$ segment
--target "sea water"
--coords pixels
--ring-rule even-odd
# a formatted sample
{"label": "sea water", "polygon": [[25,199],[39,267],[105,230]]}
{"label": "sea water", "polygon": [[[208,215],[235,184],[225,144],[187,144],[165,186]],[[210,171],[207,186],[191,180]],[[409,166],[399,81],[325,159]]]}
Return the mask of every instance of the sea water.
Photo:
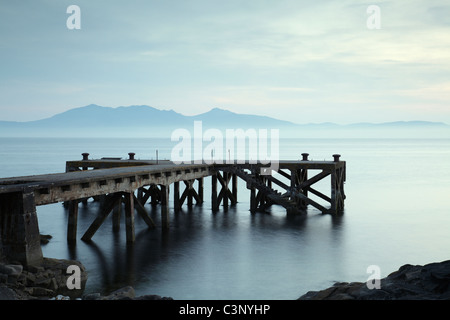
{"label": "sea water", "polygon": [[[66,239],[68,213],[61,203],[37,207],[40,232],[54,236],[49,243],[42,246],[44,256],[62,259],[78,259],[89,270],[85,293],[99,292],[105,294],[127,285],[134,286],[137,295],[154,294],[181,299],[295,299],[310,290],[324,289],[337,281],[366,281],[371,275],[368,271],[369,266],[377,266],[383,278],[404,264],[425,264],[449,259],[450,232],[450,139],[420,140],[398,139],[280,139],[280,159],[301,160],[301,153],[308,152],[311,160],[332,160],[332,154],[339,153],[347,168],[345,188],[346,197],[344,214],[336,216],[323,214],[311,206],[304,215],[287,216],[284,208],[275,205],[263,212],[249,213],[250,194],[243,181],[239,182],[238,203],[227,210],[211,211],[210,191],[211,179],[205,178],[205,203],[188,208],[185,204],[180,212],[170,212],[170,229],[164,233],[159,227],[151,229],[136,215],[136,242],[132,245],[126,245],[124,221],[119,232],[113,232],[111,219],[107,219],[88,244],[79,239],[98,214],[98,203],[90,201],[87,206],[80,204],[77,243],[73,246],[68,245]],[[81,153],[88,152],[91,159],[106,157],[128,157],[128,152],[136,153],[135,159],[170,159],[173,142],[167,139],[116,139],[0,138],[0,177],[5,177],[64,172],[66,161],[82,159]],[[160,208],[145,204],[150,216],[160,226]],[[329,193],[329,180],[325,179],[319,186]],[[173,198],[169,204],[173,210]]]}

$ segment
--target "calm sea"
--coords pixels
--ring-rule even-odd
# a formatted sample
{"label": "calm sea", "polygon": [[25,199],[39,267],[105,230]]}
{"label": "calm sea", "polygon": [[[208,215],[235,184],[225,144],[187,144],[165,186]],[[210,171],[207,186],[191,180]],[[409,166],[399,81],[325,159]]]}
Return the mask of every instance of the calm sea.
{"label": "calm sea", "polygon": [[[125,244],[125,227],[113,234],[111,219],[107,220],[93,237],[93,242],[88,244],[80,240],[72,248],[66,243],[67,213],[61,203],[37,207],[41,233],[53,235],[53,239],[42,248],[46,257],[76,259],[85,265],[89,273],[86,291],[106,293],[127,285],[133,286],[138,294],[155,294],[181,299],[295,299],[310,290],[324,289],[337,281],[366,281],[370,275],[366,269],[371,265],[378,265],[383,278],[404,264],[423,264],[449,259],[450,232],[450,140],[314,139],[281,140],[280,159],[300,159],[303,152],[308,152],[313,160],[331,160],[334,153],[340,153],[347,164],[347,171],[345,211],[342,216],[323,215],[312,207],[304,216],[287,217],[283,207],[273,206],[265,213],[250,214],[249,209],[249,191],[240,183],[238,203],[227,211],[211,212],[210,180],[205,178],[205,203],[189,210],[185,205],[180,213],[170,215],[171,226],[168,232],[162,233],[160,229],[148,230],[143,220],[136,216],[136,243],[130,247]],[[88,152],[91,158],[112,157],[127,157],[128,152],[135,152],[138,159],[164,159],[169,159],[173,143],[163,139],[48,139],[0,138],[0,177],[63,172],[67,160],[81,159],[81,153]],[[89,203],[87,207],[80,205],[78,232],[78,240],[95,218],[98,208],[97,203]],[[156,224],[160,225],[159,208],[153,209],[147,203],[147,208]],[[329,188],[329,179],[318,187]]]}

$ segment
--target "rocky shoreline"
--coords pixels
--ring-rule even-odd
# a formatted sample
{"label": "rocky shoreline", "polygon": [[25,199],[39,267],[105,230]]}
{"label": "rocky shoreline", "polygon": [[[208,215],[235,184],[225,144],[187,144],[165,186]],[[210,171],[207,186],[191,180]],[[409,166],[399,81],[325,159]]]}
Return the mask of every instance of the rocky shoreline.
{"label": "rocky shoreline", "polygon": [[[80,261],[73,260],[48,258],[44,257],[42,263],[38,266],[24,266],[17,262],[0,263],[0,300],[173,300],[169,297],[162,297],[158,295],[150,295],[136,296],[134,288],[130,286],[124,287],[105,295],[98,293],[83,294],[88,277],[88,273]],[[80,288],[68,289],[68,282],[74,272],[68,272],[68,266],[77,266],[79,271],[79,282]],[[40,234],[40,238],[41,244],[46,245],[53,236]]]}
{"label": "rocky shoreline", "polygon": [[[87,278],[87,272],[84,267],[79,261],[71,260],[44,258],[42,265],[25,267],[16,263],[0,264],[0,300],[71,300],[75,299],[82,300],[172,300],[172,297],[162,297],[158,295],[150,295],[136,296],[134,288],[129,286],[120,289],[106,295],[99,293],[83,294]],[[298,298],[298,300],[450,300],[450,260],[422,265],[414,265],[406,264],[379,281],[379,288],[370,289],[365,282],[339,282],[328,288],[318,291],[310,291]],[[78,265],[80,272],[81,288],[69,290],[67,286],[69,275],[66,269],[71,265]]]}
{"label": "rocky shoreline", "polygon": [[[79,261],[73,260],[46,258],[44,256],[42,265],[36,266],[24,266],[18,263],[0,263],[0,300],[173,300],[169,297],[162,297],[158,295],[150,295],[136,296],[134,288],[130,286],[124,287],[106,295],[95,293],[84,294],[84,289],[88,278],[88,274],[84,266]],[[80,288],[69,289],[67,284],[69,279],[73,274],[67,270],[69,266],[77,266],[79,271],[80,281]]]}
{"label": "rocky shoreline", "polygon": [[[150,295],[136,296],[134,289],[130,286],[125,287],[106,295],[95,293],[83,294],[87,278],[87,273],[84,266],[78,261],[61,259],[44,258],[42,265],[25,267],[18,263],[0,264],[0,300],[171,300],[172,298],[155,295]],[[67,272],[67,268],[72,265],[79,266],[80,274],[80,289],[75,289],[69,290],[67,286],[68,279],[72,274]]]}
{"label": "rocky shoreline", "polygon": [[87,280],[87,273],[84,266],[80,262],[73,260],[56,259],[48,258],[44,258],[42,264],[38,266],[29,266],[25,267],[18,263],[0,264],[0,300],[28,300],[47,299],[59,295],[69,296],[72,298],[78,298],[81,294],[82,290],[69,290],[67,287],[67,281],[70,274],[67,274],[67,268],[71,265],[78,266],[80,271],[80,283],[83,288]]}
{"label": "rocky shoreline", "polygon": [[433,263],[422,265],[414,265],[406,264],[384,278],[380,279],[379,288],[369,289],[365,282],[342,282],[336,283],[331,287],[318,291],[310,291],[300,297],[298,300],[450,300],[450,260]]}

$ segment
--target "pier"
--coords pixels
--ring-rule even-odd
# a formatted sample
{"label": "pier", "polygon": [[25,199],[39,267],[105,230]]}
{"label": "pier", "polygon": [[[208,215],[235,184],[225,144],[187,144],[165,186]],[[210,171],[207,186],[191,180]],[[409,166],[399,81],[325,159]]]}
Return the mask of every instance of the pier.
{"label": "pier", "polygon": [[[124,205],[126,240],[129,244],[135,242],[134,227],[135,212],[151,229],[156,227],[146,209],[147,202],[160,206],[161,218],[161,228],[166,229],[170,227],[169,189],[173,189],[173,210],[180,210],[183,205],[190,206],[204,202],[204,188],[205,178],[211,178],[211,211],[227,210],[229,206],[237,203],[238,179],[245,181],[246,188],[250,190],[250,212],[263,211],[270,206],[279,205],[285,208],[287,214],[302,214],[310,205],[323,213],[337,214],[343,211],[345,198],[344,187],[346,176],[346,162],[340,160],[340,155],[335,154],[330,161],[309,161],[307,152],[302,154],[302,159],[290,161],[279,161],[278,169],[270,174],[261,174],[261,170],[271,165],[246,161],[226,163],[176,164],[166,160],[136,160],[134,153],[128,153],[128,159],[116,158],[89,159],[89,153],[82,153],[82,160],[66,161],[66,172],[49,174],[4,178],[0,178],[0,261],[17,261],[25,265],[39,265],[43,258],[40,243],[40,236],[36,207],[48,204],[62,202],[68,209],[67,242],[76,242],[78,210],[79,203],[91,198],[101,202],[100,211],[82,237],[82,241],[90,241],[107,217],[112,213],[113,227],[117,232],[122,206]],[[313,185],[330,176],[330,191],[328,195],[316,189]],[[311,195],[322,200],[314,200]]]}

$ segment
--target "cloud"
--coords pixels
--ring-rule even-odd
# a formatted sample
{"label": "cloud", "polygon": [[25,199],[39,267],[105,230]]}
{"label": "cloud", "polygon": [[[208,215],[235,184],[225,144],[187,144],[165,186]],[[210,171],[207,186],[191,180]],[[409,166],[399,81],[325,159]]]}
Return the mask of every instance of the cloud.
{"label": "cloud", "polygon": [[113,105],[144,104],[165,106],[183,113],[202,111],[217,104],[227,108],[276,116],[283,113],[286,119],[304,107],[334,116],[338,114],[337,107],[345,111],[341,118],[348,116],[362,121],[376,113],[390,117],[393,105],[408,105],[417,100],[433,102],[433,108],[441,110],[440,105],[450,101],[447,78],[450,70],[450,6],[438,0],[413,0],[406,2],[381,0],[374,3],[381,8],[381,30],[369,30],[366,25],[368,6],[374,4],[372,0],[312,1],[293,0],[221,1],[216,0],[166,1],[149,1],[135,0],[129,3],[114,1],[106,3],[78,0],[81,11],[81,31],[68,31],[65,25],[66,7],[72,3],[36,2],[6,3],[0,15],[0,26],[6,31],[0,45],[1,68],[0,83],[11,92],[30,94],[9,94],[5,88],[0,104],[2,112],[12,105],[71,105],[82,102]]}
{"label": "cloud", "polygon": [[[419,87],[412,89],[399,90],[396,92],[400,95],[403,95],[409,97],[417,98],[430,101],[439,102],[446,102],[450,101],[450,82],[446,82],[436,83],[435,84],[425,85],[423,87]],[[449,110],[450,113],[450,107]]]}

